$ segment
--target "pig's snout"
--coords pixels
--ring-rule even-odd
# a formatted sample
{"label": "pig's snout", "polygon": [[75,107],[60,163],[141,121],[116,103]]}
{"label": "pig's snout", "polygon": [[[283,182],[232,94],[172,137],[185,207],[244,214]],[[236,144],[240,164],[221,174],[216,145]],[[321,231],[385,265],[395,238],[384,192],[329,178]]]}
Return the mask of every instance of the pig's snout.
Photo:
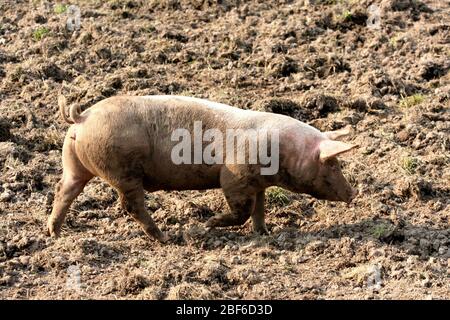
{"label": "pig's snout", "polygon": [[360,192],[356,189],[352,189],[350,193],[350,195],[347,201],[345,201],[349,204],[353,201],[354,197],[355,199],[356,197],[359,193]]}

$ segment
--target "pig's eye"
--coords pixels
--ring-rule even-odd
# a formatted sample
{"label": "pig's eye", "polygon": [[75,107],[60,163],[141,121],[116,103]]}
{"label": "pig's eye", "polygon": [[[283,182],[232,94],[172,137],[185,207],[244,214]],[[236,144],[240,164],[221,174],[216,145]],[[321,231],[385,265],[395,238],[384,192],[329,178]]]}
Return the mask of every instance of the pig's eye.
{"label": "pig's eye", "polygon": [[340,164],[337,160],[332,158],[333,159],[329,159],[327,163],[330,167],[330,168],[335,169],[340,168]]}

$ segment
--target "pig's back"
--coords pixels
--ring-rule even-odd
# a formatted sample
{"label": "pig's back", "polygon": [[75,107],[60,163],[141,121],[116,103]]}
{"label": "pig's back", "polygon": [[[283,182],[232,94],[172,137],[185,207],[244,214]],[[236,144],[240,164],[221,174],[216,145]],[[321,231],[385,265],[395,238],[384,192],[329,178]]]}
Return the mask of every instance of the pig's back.
{"label": "pig's back", "polygon": [[[171,133],[175,128],[184,128],[188,129],[195,121],[201,121],[205,130],[210,128],[225,129],[259,129],[267,127],[271,128],[276,127],[280,129],[285,126],[300,125],[309,126],[287,116],[271,113],[250,110],[246,110],[220,103],[194,97],[171,95],[153,95],[151,96],[119,96],[106,99],[98,103],[86,111],[104,117],[105,121],[111,121],[113,118],[118,125],[121,122],[129,121],[129,118],[137,117],[144,120],[147,125],[151,128],[157,128],[160,134],[168,129]],[[136,119],[137,123],[141,120]]]}

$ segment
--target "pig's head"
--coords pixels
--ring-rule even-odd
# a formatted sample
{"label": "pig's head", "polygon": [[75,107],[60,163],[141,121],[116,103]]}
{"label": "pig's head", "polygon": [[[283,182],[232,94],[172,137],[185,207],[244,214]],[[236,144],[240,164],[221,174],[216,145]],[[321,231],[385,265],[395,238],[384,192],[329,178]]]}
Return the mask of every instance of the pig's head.
{"label": "pig's head", "polygon": [[342,173],[338,157],[356,147],[356,146],[335,140],[350,133],[350,127],[336,131],[321,133],[313,138],[301,143],[301,154],[293,154],[289,166],[289,181],[287,187],[294,191],[305,193],[309,194],[318,199],[334,201],[341,201],[350,203],[357,194],[357,191],[352,188]]}
{"label": "pig's head", "polygon": [[311,190],[309,193],[316,198],[333,201],[342,201],[348,203],[350,203],[357,194],[357,191],[352,188],[342,173],[340,164],[338,158],[336,157],[357,147],[343,142],[327,139],[318,143],[317,149],[313,155],[316,169],[315,172],[315,176],[311,180]]}

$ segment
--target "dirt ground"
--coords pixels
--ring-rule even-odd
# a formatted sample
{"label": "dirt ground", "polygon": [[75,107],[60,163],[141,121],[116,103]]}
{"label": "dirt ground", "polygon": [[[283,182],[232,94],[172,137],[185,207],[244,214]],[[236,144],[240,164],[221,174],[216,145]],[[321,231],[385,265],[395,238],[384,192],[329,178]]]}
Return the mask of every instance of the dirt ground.
{"label": "dirt ground", "polygon": [[[74,1],[81,11],[81,30],[66,30],[67,6],[48,1],[0,0],[0,299],[425,299],[450,299],[450,2],[437,0],[335,1],[144,0]],[[158,225],[172,237],[166,246],[149,240],[134,221],[120,209],[115,191],[99,179],[93,180],[73,205],[59,240],[44,235],[44,226],[51,209],[55,185],[61,174],[61,146],[68,126],[57,114],[57,95],[61,89],[69,101],[87,108],[99,100],[114,95],[180,94],[196,96],[244,108],[287,114],[325,131],[352,124],[356,133],[345,140],[361,147],[342,159],[345,175],[361,194],[352,205],[324,201],[274,188],[267,190],[266,214],[270,236],[253,235],[250,222],[241,227],[205,231],[204,223],[210,216],[228,209],[220,190],[177,192],[158,192],[146,195],[147,206]],[[372,14],[368,7],[376,3],[381,12],[379,29],[368,27],[366,21]]]}

